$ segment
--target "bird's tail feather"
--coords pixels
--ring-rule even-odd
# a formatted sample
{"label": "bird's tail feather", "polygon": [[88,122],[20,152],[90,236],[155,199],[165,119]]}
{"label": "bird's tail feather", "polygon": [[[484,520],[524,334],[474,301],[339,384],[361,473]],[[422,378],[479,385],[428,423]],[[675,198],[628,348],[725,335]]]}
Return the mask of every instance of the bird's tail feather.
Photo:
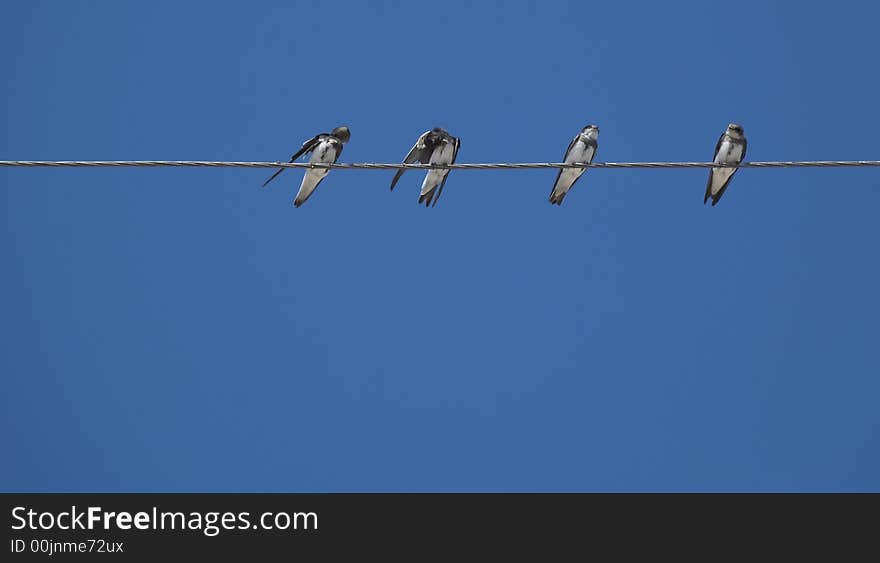
{"label": "bird's tail feather", "polygon": [[423,194],[420,194],[418,201],[419,205],[420,204],[424,203],[426,207],[429,207],[434,194],[435,189],[433,189]]}

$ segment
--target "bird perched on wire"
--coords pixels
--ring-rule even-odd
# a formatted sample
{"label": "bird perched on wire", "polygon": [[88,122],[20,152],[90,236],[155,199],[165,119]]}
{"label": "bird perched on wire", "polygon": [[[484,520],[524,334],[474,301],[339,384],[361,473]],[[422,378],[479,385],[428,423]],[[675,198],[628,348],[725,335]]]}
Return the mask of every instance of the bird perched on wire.
{"label": "bird perched on wire", "polygon": [[[425,164],[453,164],[456,159],[460,145],[460,139],[452,136],[442,128],[435,127],[420,136],[405,158],[403,163],[410,164],[418,162]],[[419,205],[424,202],[426,207],[436,205],[446,181],[450,169],[432,169],[427,172],[422,185],[418,201]],[[406,169],[399,169],[392,180],[391,189],[392,191]]]}
{"label": "bird perched on wire", "polygon": [[[742,126],[731,122],[719,139],[716,148],[713,162],[717,164],[740,164],[746,155],[747,143]],[[712,197],[712,206],[715,206],[722,196],[738,168],[732,168],[714,168],[710,169],[704,200],[704,204]]]}
{"label": "bird perched on wire", "polygon": [[[340,126],[335,128],[329,133],[321,133],[304,143],[300,149],[289,159],[291,163],[304,154],[312,152],[309,163],[335,163],[341,154],[345,143],[350,139],[350,132],[348,126]],[[307,170],[303,178],[299,191],[296,196],[293,205],[298,208],[306,201],[329,172],[329,168],[313,168]],[[264,187],[286,169],[282,167],[263,184]]]}
{"label": "bird perched on wire", "polygon": [[[573,138],[568,147],[564,156],[563,162],[569,164],[591,163],[598,148],[597,142],[599,131],[598,125],[587,125]],[[550,194],[549,200],[551,204],[561,205],[564,198],[578,178],[585,172],[586,168],[561,168]]]}

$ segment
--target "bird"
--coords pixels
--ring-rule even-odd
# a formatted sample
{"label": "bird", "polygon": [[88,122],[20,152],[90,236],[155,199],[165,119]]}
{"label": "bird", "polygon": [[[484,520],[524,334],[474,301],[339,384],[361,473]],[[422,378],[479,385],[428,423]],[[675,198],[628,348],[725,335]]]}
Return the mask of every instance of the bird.
{"label": "bird", "polygon": [[[571,141],[565,153],[563,162],[568,164],[579,163],[591,163],[596,153],[598,146],[599,127],[591,124],[585,126]],[[561,205],[565,196],[580,176],[585,172],[586,168],[561,168],[548,199],[551,204]]]}
{"label": "bird", "polygon": [[[343,125],[335,128],[329,133],[321,133],[306,141],[302,146],[290,159],[291,163],[304,154],[311,153],[309,163],[335,163],[342,153],[343,145],[349,140],[351,135],[348,127]],[[293,205],[298,208],[306,201],[329,172],[329,168],[314,168],[306,170],[299,190],[294,200]],[[263,183],[263,188],[267,185],[286,168],[282,167]]]}
{"label": "bird", "polygon": [[[717,143],[713,162],[717,164],[740,164],[746,156],[747,142],[742,126],[735,123],[730,123],[725,131],[720,137]],[[713,167],[709,173],[704,200],[704,204],[712,197],[712,206],[716,205],[724,193],[728,185],[738,168],[723,168]]]}
{"label": "bird", "polygon": [[[425,164],[453,164],[456,159],[460,145],[460,139],[453,136],[440,127],[435,127],[420,136],[405,158],[403,163],[410,164],[418,162]],[[426,207],[436,205],[446,181],[450,169],[429,169],[425,177],[421,189],[418,201],[419,205],[424,203]],[[391,183],[392,191],[406,169],[398,169]]]}

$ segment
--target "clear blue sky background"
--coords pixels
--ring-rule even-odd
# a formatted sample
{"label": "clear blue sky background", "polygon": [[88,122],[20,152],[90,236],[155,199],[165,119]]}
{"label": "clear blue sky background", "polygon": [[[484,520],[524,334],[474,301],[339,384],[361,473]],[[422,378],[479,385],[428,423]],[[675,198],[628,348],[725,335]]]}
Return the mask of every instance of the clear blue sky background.
{"label": "clear blue sky background", "polygon": [[[717,208],[702,205],[706,170],[591,170],[582,177],[560,209],[546,203],[555,171],[455,171],[436,209],[416,204],[422,173],[409,172],[390,194],[391,171],[334,171],[300,210],[290,205],[303,173],[290,170],[263,191],[259,186],[272,171],[228,169],[1,169],[0,174],[0,326],[2,389],[0,489],[21,491],[880,491],[880,362],[878,358],[880,169],[740,170]],[[460,162],[559,161],[571,137],[587,122],[601,125],[598,161],[707,160],[728,121],[744,124],[751,160],[880,159],[876,27],[880,8],[868,2],[601,3],[34,2],[5,5],[0,25],[0,60],[3,71],[0,159],[285,160],[305,139],[344,123],[353,131],[342,162],[400,162],[420,132],[439,124],[462,139]]]}

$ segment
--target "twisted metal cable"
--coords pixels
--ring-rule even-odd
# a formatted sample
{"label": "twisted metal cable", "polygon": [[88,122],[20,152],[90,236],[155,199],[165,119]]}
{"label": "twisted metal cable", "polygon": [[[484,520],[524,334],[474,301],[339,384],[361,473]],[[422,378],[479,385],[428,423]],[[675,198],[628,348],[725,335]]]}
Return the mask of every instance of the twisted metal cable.
{"label": "twisted metal cable", "polygon": [[861,161],[780,161],[744,162],[736,165],[707,162],[610,162],[586,164],[546,163],[461,163],[446,165],[390,163],[336,163],[332,164],[299,162],[185,161],[43,161],[1,160],[0,167],[224,167],[247,168],[293,168],[368,169],[376,170],[401,169],[501,170],[514,169],[579,168],[646,168],[661,169],[684,168],[795,168],[818,167],[880,167],[880,161],[875,160]]}

